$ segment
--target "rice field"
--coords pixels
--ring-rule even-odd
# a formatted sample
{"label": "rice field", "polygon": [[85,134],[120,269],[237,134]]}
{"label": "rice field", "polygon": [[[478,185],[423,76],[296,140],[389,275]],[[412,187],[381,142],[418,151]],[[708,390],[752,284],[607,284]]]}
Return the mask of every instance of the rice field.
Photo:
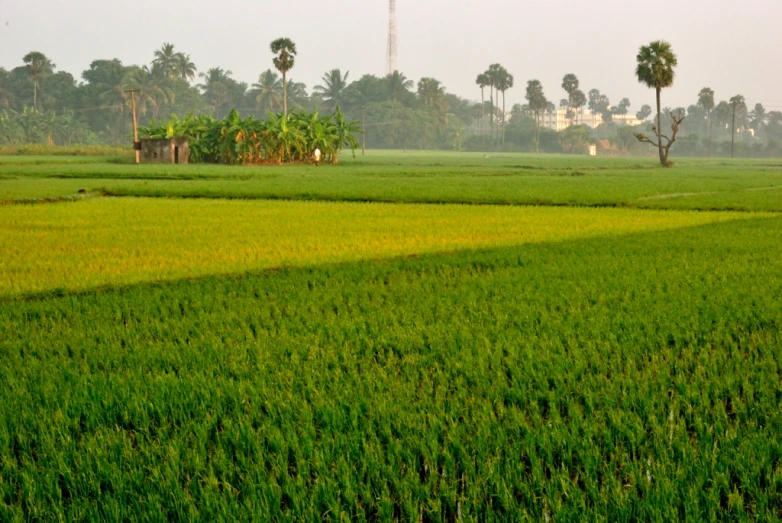
{"label": "rice field", "polygon": [[[712,201],[731,208],[730,195],[776,180],[777,172],[749,162],[734,174],[701,164],[702,174],[646,169],[636,177],[625,160],[601,160],[614,174],[565,178],[584,185],[524,185],[535,206],[486,205],[523,177],[482,176],[498,184],[467,191],[476,174],[430,174],[429,188],[414,185],[415,176],[386,176],[368,193],[363,174],[344,184],[349,166],[317,180],[322,189],[286,201],[283,194],[235,200],[227,187],[262,187],[263,179],[186,180],[96,179],[96,183],[155,187],[156,197],[90,195],[82,201],[0,205],[0,521],[101,520],[452,521],[777,521],[782,519],[782,222],[773,187],[735,212],[682,210],[695,183],[714,193]],[[87,179],[54,179],[12,175],[27,199],[42,202],[72,182],[89,191]],[[586,204],[612,176],[617,186],[605,199],[647,198],[658,210]],[[458,199],[446,204],[328,201],[354,190],[379,200]],[[421,162],[441,163],[458,172],[458,155],[421,155],[403,169],[430,169]],[[172,188],[197,183],[212,192],[205,198],[170,198]],[[530,157],[528,161],[555,168],[580,169],[572,159]],[[542,205],[557,198],[579,205]],[[284,174],[292,188],[298,175]]]}
{"label": "rice field", "polygon": [[319,265],[448,251],[616,236],[750,218],[747,213],[710,213],[608,209],[450,205],[413,205],[361,203],[96,198],[73,203],[0,207],[0,250],[4,255],[0,268],[0,295],[17,295],[59,290],[82,290],[109,285],[124,285],[284,267]]}

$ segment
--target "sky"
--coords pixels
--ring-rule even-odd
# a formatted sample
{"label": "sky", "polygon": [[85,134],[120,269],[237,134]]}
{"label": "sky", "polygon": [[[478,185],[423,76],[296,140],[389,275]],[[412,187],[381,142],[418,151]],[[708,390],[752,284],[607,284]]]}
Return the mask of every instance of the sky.
{"label": "sky", "polygon": [[[624,0],[397,0],[399,70],[415,82],[424,76],[439,79],[449,91],[472,100],[481,99],[474,78],[492,63],[502,63],[515,78],[515,88],[507,92],[507,105],[524,102],[526,81],[540,79],[548,98],[556,103],[566,95],[560,86],[563,74],[576,73],[585,93],[596,87],[615,103],[628,96],[632,112],[654,102],[654,92],[639,84],[634,75],[635,57],[640,46],[659,39],[669,40],[680,61],[674,86],[663,93],[663,104],[672,107],[693,105],[702,86],[714,88],[718,102],[742,93],[751,107],[759,101],[769,110],[782,110],[780,53],[782,49],[782,0],[656,0],[652,2]],[[349,81],[366,74],[385,75],[388,26],[388,0],[130,0],[0,0],[0,66],[9,69],[21,65],[23,56],[32,49],[45,53],[57,66],[79,78],[92,60],[118,58],[126,65],[149,63],[164,42],[174,43],[176,50],[188,53],[201,71],[218,66],[233,72],[233,78],[252,84],[263,70],[272,67],[270,41],[283,35],[296,41],[299,55],[290,77],[313,88],[326,71],[335,68],[350,72]]]}

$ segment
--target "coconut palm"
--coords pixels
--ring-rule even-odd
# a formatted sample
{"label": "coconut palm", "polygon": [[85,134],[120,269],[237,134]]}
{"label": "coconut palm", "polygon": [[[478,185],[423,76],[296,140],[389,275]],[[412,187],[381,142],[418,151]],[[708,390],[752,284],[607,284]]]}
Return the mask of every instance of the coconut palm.
{"label": "coconut palm", "polygon": [[384,78],[386,93],[389,99],[397,103],[401,97],[412,89],[414,82],[406,78],[406,76],[398,71],[395,71]]}
{"label": "coconut palm", "polygon": [[34,89],[33,106],[37,111],[43,108],[38,105],[38,92],[40,89],[40,82],[41,78],[52,73],[56,66],[42,53],[34,51],[24,56],[23,61],[27,65],[28,74],[33,84]]}
{"label": "coconut palm", "polygon": [[288,106],[287,101],[287,72],[291,70],[295,64],[295,57],[297,53],[295,42],[288,38],[279,38],[270,43],[270,47],[271,51],[275,56],[273,60],[274,65],[282,75],[283,91],[283,114],[287,115]]}
{"label": "coconut palm", "polygon": [[661,165],[668,166],[667,159],[664,154],[661,138],[662,131],[661,126],[661,90],[673,85],[675,77],[674,69],[678,64],[677,58],[668,42],[662,40],[652,42],[647,46],[642,46],[637,56],[636,74],[638,81],[656,90],[657,123],[655,131],[657,136],[657,144]]}
{"label": "coconut palm", "polygon": [[345,92],[348,85],[347,80],[349,75],[349,71],[343,75],[340,69],[333,69],[322,76],[323,85],[315,86],[313,90],[320,95],[324,102],[324,108],[333,111],[337,106],[344,105],[345,99]]}
{"label": "coconut palm", "polygon": [[199,76],[205,81],[198,86],[203,92],[210,104],[214,109],[217,116],[221,107],[229,102],[231,93],[230,85],[231,79],[230,80],[231,71],[226,71],[218,67],[209,69],[206,73],[201,73]]}
{"label": "coconut palm", "polygon": [[176,66],[177,76],[182,79],[189,82],[195,79],[197,71],[196,65],[191,60],[190,56],[180,52],[176,56]]}
{"label": "coconut palm", "polygon": [[301,108],[309,103],[309,97],[307,93],[306,84],[289,79],[286,86],[286,90],[288,94],[289,106],[296,108]]}
{"label": "coconut palm", "polygon": [[750,127],[755,131],[756,135],[762,130],[765,124],[767,117],[767,113],[765,108],[761,103],[757,103],[754,107],[753,111],[749,114],[750,120]]}
{"label": "coconut palm", "polygon": [[439,101],[445,96],[445,89],[439,81],[433,78],[422,78],[418,84],[418,94],[425,106],[430,107],[437,106]]}
{"label": "coconut palm", "polygon": [[178,75],[179,67],[179,53],[175,52],[173,44],[168,43],[164,43],[162,47],[154,52],[154,58],[152,62],[153,65],[159,67],[169,79],[174,78]]}
{"label": "coconut palm", "polygon": [[277,112],[282,105],[282,84],[279,76],[270,69],[260,74],[258,83],[253,84],[251,92],[255,97],[256,104],[256,108],[262,110],[270,112]]}
{"label": "coconut palm", "polygon": [[151,69],[146,66],[140,68],[135,68],[128,73],[124,81],[126,84],[139,91],[137,98],[139,112],[143,115],[150,111],[153,119],[157,119],[162,105],[173,102],[175,98],[174,93],[166,83],[163,70],[154,66]]}

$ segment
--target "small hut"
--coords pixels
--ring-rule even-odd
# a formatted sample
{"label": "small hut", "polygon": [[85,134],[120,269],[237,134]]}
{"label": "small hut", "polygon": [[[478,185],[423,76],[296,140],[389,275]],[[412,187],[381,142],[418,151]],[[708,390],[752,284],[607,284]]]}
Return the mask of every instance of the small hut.
{"label": "small hut", "polygon": [[185,164],[189,164],[189,144],[187,138],[178,137],[180,138],[162,139],[144,139],[140,140],[140,163],[158,163]]}

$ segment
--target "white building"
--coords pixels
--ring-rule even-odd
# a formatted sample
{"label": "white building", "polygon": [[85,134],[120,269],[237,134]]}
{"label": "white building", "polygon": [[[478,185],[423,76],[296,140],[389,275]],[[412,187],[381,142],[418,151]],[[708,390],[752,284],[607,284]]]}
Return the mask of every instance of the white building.
{"label": "white building", "polygon": [[[567,116],[567,108],[560,108],[555,111],[550,113],[546,111],[543,115],[541,126],[557,131],[561,131],[567,129],[571,124],[571,120]],[[572,125],[585,125],[593,129],[604,123],[601,115],[583,109],[576,112]],[[634,114],[629,114],[625,115],[613,115],[613,122],[619,125],[625,125],[632,126],[641,125],[647,122],[637,118]]]}

